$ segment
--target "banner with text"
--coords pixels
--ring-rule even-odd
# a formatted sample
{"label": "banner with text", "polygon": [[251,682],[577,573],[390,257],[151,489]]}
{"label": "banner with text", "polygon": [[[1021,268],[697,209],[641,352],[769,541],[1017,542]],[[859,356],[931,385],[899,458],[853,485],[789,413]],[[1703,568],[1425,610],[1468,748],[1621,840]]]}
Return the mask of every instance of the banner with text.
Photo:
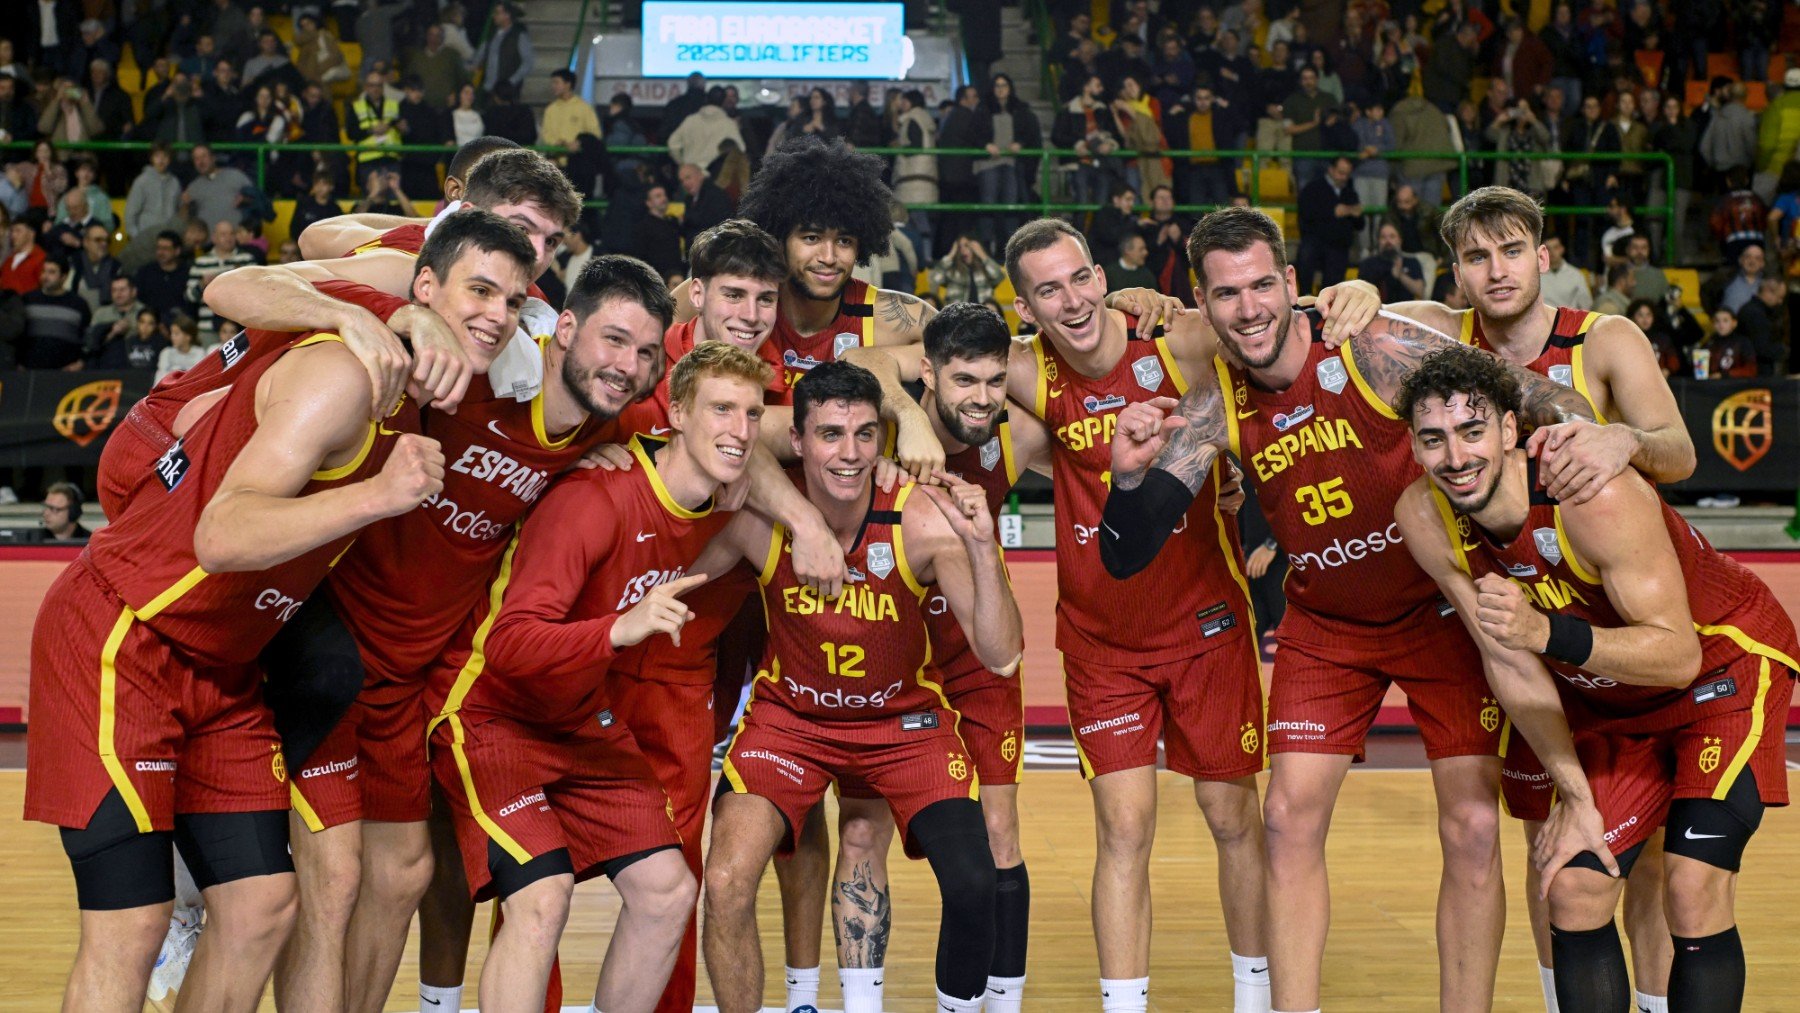
{"label": "banner with text", "polygon": [[696,72],[710,76],[897,80],[905,77],[912,55],[904,30],[904,8],[902,3],[732,3],[653,0],[643,5],[642,72],[645,77],[683,77]]}

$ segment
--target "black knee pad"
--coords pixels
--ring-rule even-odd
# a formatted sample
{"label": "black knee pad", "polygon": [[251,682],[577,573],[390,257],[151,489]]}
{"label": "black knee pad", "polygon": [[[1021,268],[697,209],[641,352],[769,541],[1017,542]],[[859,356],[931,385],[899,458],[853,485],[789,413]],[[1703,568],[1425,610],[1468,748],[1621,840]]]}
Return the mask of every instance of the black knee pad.
{"label": "black knee pad", "polygon": [[[1619,878],[1628,878],[1648,842],[1640,842],[1624,852],[1614,856],[1619,869]],[[1598,857],[1592,851],[1583,851],[1567,862],[1564,868],[1580,868],[1587,869],[1607,875],[1611,875]]]}
{"label": "black knee pad", "polygon": [[518,862],[495,842],[490,839],[488,843],[488,867],[491,883],[477,900],[492,896],[503,901],[520,890],[540,880],[563,874],[573,876],[575,871],[567,848],[553,850],[523,863]]}
{"label": "black knee pad", "polygon": [[680,845],[668,844],[654,847],[606,860],[600,867],[602,872],[607,878],[616,880],[618,875],[633,865],[655,854],[665,851],[680,850]]}
{"label": "black knee pad", "polygon": [[61,842],[73,870],[78,896],[78,907],[84,910],[121,910],[172,902],[175,895],[171,857],[172,834],[164,831],[142,832],[116,788],[101,801],[85,829],[60,828]]}
{"label": "black knee pad", "polygon": [[1025,976],[1029,929],[1030,883],[1026,866],[1022,863],[1014,867],[997,870],[997,885],[995,901],[995,952],[990,972],[992,976],[1005,978]]}
{"label": "black knee pad", "polygon": [[323,591],[313,594],[281,629],[258,657],[266,676],[265,700],[272,712],[277,732],[283,741],[285,762],[290,770],[299,770],[340,720],[362,689],[365,673],[359,649]]}
{"label": "black knee pad", "polygon": [[1623,949],[1615,924],[1610,921],[1598,929],[1577,931],[1551,926],[1555,989],[1558,1006],[1569,1013],[1611,1013],[1632,1008],[1632,997]]}
{"label": "black knee pad", "polygon": [[1683,856],[1734,873],[1740,870],[1742,854],[1762,821],[1764,808],[1753,772],[1745,768],[1738,776],[1724,799],[1677,799],[1671,803],[1665,827],[1665,853]]}
{"label": "black knee pad", "polygon": [[911,820],[906,832],[930,865],[938,881],[942,905],[936,967],[938,988],[947,995],[968,999],[983,995],[993,956],[995,937],[995,902],[997,878],[980,803],[967,799],[950,799],[929,805]]}
{"label": "black knee pad", "polygon": [[294,869],[289,849],[288,818],[286,809],[239,813],[207,813],[177,814],[175,821],[175,840],[198,888],[203,889],[249,877],[292,873]]}

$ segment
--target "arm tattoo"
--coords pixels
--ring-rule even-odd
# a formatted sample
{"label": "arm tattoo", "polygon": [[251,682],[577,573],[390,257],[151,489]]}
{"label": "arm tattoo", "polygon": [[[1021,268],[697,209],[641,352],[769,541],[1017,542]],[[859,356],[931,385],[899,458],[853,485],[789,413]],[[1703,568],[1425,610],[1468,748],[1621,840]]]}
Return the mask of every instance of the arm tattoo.
{"label": "arm tattoo", "polygon": [[[1458,345],[1457,341],[1433,329],[1409,320],[1381,317],[1370,329],[1352,337],[1351,342],[1358,370],[1376,395],[1391,405],[1405,379],[1430,353]],[[1508,363],[1508,369],[1520,384],[1522,405],[1521,422],[1530,429],[1579,418],[1593,420],[1592,411],[1580,393],[1515,364]]]}
{"label": "arm tattoo", "polygon": [[845,966],[856,968],[876,968],[884,966],[891,927],[890,890],[874,884],[870,862],[865,861],[854,866],[848,881],[834,883],[832,902],[836,940]]}
{"label": "arm tattoo", "polygon": [[[1174,431],[1152,465],[1168,472],[1196,494],[1207,479],[1219,454],[1229,443],[1224,400],[1217,383],[1207,378],[1181,398],[1176,411],[1187,420],[1187,425]],[[1126,489],[1135,488],[1143,479],[1142,471],[1125,475],[1114,475],[1114,486]]]}
{"label": "arm tattoo", "polygon": [[931,306],[914,295],[892,290],[882,290],[877,300],[877,306],[880,320],[889,325],[902,335],[916,335],[922,332],[923,326],[931,314]]}

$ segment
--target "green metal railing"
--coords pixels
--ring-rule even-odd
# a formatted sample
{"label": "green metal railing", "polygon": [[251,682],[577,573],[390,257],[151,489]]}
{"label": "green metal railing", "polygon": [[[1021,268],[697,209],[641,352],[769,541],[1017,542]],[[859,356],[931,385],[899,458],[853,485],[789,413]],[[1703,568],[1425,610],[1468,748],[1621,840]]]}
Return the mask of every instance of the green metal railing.
{"label": "green metal railing", "polygon": [[[1664,261],[1673,265],[1673,253],[1678,247],[1673,158],[1665,152],[1625,153],[1427,152],[1389,152],[1384,159],[1393,164],[1418,159],[1455,161],[1456,193],[1468,193],[1470,163],[1525,160],[1617,162],[1634,161],[1650,163],[1663,169],[1664,203],[1631,208],[1633,216],[1660,218],[1665,224]],[[1103,205],[1058,201],[1053,180],[1063,160],[1081,157],[1071,149],[1023,149],[1010,157],[1037,161],[1038,201],[1009,204],[939,202],[909,204],[911,210],[942,212],[1017,212],[1044,215],[1089,213]],[[256,182],[266,193],[269,156],[279,153],[326,151],[369,157],[412,154],[451,155],[453,148],[427,145],[363,146],[348,144],[264,144],[222,142],[210,145],[215,151],[254,153]],[[1262,170],[1264,163],[1299,158],[1328,159],[1341,156],[1357,158],[1357,152],[1277,152],[1238,149],[1232,150],[1170,150],[1143,156],[1172,159],[1213,158],[1249,162],[1247,197],[1254,206],[1292,211],[1298,206],[1291,201],[1262,202]],[[887,156],[929,154],[944,157],[990,158],[985,148],[913,148],[869,147],[867,153]],[[148,152],[151,142],[74,142],[58,146],[59,150]],[[1543,208],[1548,215],[1604,215],[1604,206],[1554,205]],[[616,155],[667,155],[664,145],[618,146],[609,150]],[[1118,164],[1141,156],[1126,149],[1104,157]],[[1178,212],[1197,213],[1213,210],[1217,205],[1177,205]],[[0,142],[0,150],[30,150],[32,142]],[[567,154],[562,148],[536,145],[533,149],[551,155]],[[1364,213],[1384,213],[1387,207],[1367,206]],[[605,207],[605,201],[587,201],[588,207]]]}

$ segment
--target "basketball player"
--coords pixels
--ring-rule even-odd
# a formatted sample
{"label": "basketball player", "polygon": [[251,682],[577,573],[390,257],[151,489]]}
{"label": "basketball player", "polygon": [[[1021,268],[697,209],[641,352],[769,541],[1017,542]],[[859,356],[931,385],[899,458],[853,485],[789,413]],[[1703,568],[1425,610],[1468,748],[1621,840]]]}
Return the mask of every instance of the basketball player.
{"label": "basketball player", "polygon": [[[409,226],[425,226],[431,219],[367,213],[339,215],[313,224],[295,238],[304,260],[327,260],[345,256],[351,251],[380,239],[384,233]],[[484,135],[460,146],[447,167],[439,210],[466,199],[467,181],[475,165],[487,155],[497,151],[520,148],[516,142],[493,135]]]}
{"label": "basketball player", "polygon": [[1732,910],[1741,857],[1766,808],[1788,803],[1786,763],[1779,729],[1788,711],[1799,650],[1792,622],[1767,587],[1740,565],[1716,551],[1634,469],[1625,469],[1574,504],[1542,492],[1541,465],[1518,447],[1518,387],[1492,358],[1461,347],[1433,354],[1405,382],[1395,406],[1412,423],[1414,454],[1426,473],[1404,493],[1395,515],[1409,550],[1450,598],[1481,651],[1491,685],[1556,782],[1558,797],[1534,849],[1534,861],[1547,879],[1558,1005],[1569,1013],[1626,1009],[1631,999],[1624,958],[1613,919],[1625,878],[1652,832],[1664,828],[1666,857],[1660,884],[1674,945],[1668,1008],[1709,1013],[1742,1009],[1746,965]]}
{"label": "basketball player", "polygon": [[[1431,581],[1396,547],[1392,505],[1415,476],[1407,431],[1390,406],[1401,376],[1431,350],[1455,344],[1446,336],[1386,313],[1335,351],[1323,345],[1316,314],[1294,310],[1295,281],[1278,224],[1258,209],[1226,208],[1201,218],[1187,244],[1206,314],[1224,349],[1214,368],[1229,407],[1209,388],[1189,393],[1172,439],[1162,418],[1167,402],[1132,405],[1121,414],[1112,452],[1114,483],[1101,527],[1102,558],[1115,577],[1131,577],[1151,561],[1161,540],[1179,523],[1224,442],[1256,483],[1270,525],[1293,562],[1271,688],[1267,729],[1273,767],[1265,808],[1270,870],[1269,931],[1274,1010],[1316,1010],[1330,909],[1324,847],[1335,798],[1352,761],[1358,758],[1390,681],[1402,685],[1431,761],[1443,855],[1437,922],[1441,1010],[1485,1010],[1491,1007],[1505,908],[1495,813],[1500,712],[1480,675],[1479,658],[1460,626],[1444,612]],[[1540,425],[1559,422],[1586,406],[1576,393],[1520,368],[1533,385],[1532,400]]]}
{"label": "basketball player", "polygon": [[979,489],[939,472],[946,489],[907,484],[885,493],[870,478],[881,441],[880,387],[868,371],[846,363],[822,363],[796,385],[793,435],[808,498],[818,506],[847,552],[853,578],[835,601],[798,585],[786,549],[786,529],[746,511],[733,522],[695,566],[709,573],[719,553],[756,564],[769,621],[770,645],[744,717],[727,753],[707,862],[704,944],[715,996],[722,1011],[742,1013],[761,1007],[762,967],[755,912],[756,888],[771,854],[792,849],[797,831],[833,779],[865,785],[888,800],[910,856],[929,860],[943,896],[936,977],[938,1006],[947,1011],[979,1010],[993,946],[994,872],[978,800],[977,780],[940,687],[931,680],[926,587],[936,583],[982,664],[1006,678],[1015,673],[1022,630]]}
{"label": "basketball player", "polygon": [[[1541,298],[1540,273],[1548,268],[1548,252],[1542,241],[1542,213],[1533,198],[1509,188],[1487,187],[1466,194],[1447,210],[1439,227],[1453,258],[1452,269],[1472,309],[1457,312],[1436,303],[1403,303],[1390,309],[1574,388],[1589,401],[1597,424],[1576,421],[1532,432],[1530,448],[1540,461],[1548,493],[1577,504],[1629,466],[1656,483],[1688,478],[1696,464],[1691,438],[1646,338],[1631,318],[1547,306]],[[1626,892],[1626,926],[1631,937],[1639,1005],[1652,1013],[1661,1013],[1671,955],[1659,897],[1651,887],[1641,885]],[[1504,769],[1501,783],[1508,812],[1524,822],[1528,842],[1535,839],[1538,823],[1549,813],[1551,781],[1526,744],[1503,732]],[[1527,868],[1527,895],[1547,1009],[1555,1013],[1550,967],[1551,939],[1535,868]],[[1653,839],[1641,861],[1654,873],[1636,882],[1653,884],[1661,846]]]}
{"label": "basketball player", "polygon": [[682,860],[670,801],[625,725],[609,708],[604,674],[619,652],[662,632],[677,642],[690,612],[679,596],[707,576],[683,571],[728,519],[714,499],[745,477],[771,369],[752,354],[715,341],[685,356],[670,376],[670,440],[636,439],[637,469],[577,471],[556,485],[513,540],[484,606],[477,609],[432,677],[434,768],[451,801],[465,872],[475,897],[498,896],[505,917],[485,963],[480,985],[483,1009],[536,1009],[541,1003],[575,883],[604,872],[619,890],[623,904],[594,997],[596,1009],[649,1011],[662,991],[694,903],[697,884]]}
{"label": "basketball player", "polygon": [[[293,918],[292,865],[286,853],[286,773],[269,713],[260,700],[255,655],[309,594],[362,526],[412,509],[441,486],[444,463],[433,440],[417,435],[416,414],[402,404],[388,420],[369,421],[365,371],[331,334],[296,335],[288,351],[262,359],[223,393],[191,404],[175,421],[180,441],[156,463],[165,494],[137,502],[99,534],[53,588],[35,633],[26,816],[62,826],[82,909],[82,939],[64,1003],[69,1009],[134,1010],[140,1008],[173,896],[170,842],[179,843],[211,908],[215,931],[202,935],[182,1001],[210,1008],[253,1008]],[[491,215],[475,215],[446,231],[420,261],[414,297],[450,322],[473,358],[487,354],[475,334],[507,333],[526,285],[531,253],[523,235]]]}

